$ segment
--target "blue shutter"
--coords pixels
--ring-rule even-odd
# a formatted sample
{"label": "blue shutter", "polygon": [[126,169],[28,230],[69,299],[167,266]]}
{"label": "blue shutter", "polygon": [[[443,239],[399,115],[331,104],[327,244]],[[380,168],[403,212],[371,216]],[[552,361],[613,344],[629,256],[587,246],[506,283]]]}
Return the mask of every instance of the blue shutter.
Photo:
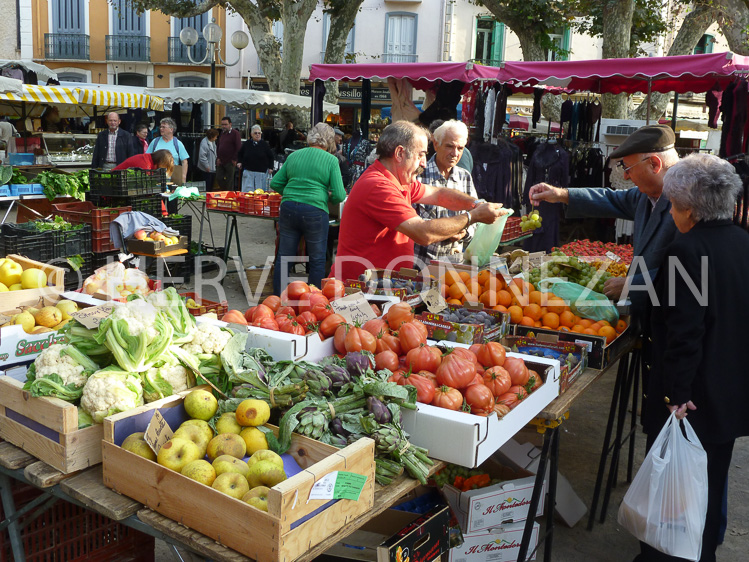
{"label": "blue shutter", "polygon": [[504,47],[505,27],[504,23],[497,22],[495,21],[493,26],[491,52],[492,65],[496,65],[504,60]]}
{"label": "blue shutter", "polygon": [[136,12],[134,8],[130,6],[128,0],[115,0],[112,7],[113,35],[134,35],[141,36],[145,35],[145,14]]}
{"label": "blue shutter", "polygon": [[50,3],[51,8],[53,11],[53,33],[85,33],[85,16],[83,0],[57,0]]}

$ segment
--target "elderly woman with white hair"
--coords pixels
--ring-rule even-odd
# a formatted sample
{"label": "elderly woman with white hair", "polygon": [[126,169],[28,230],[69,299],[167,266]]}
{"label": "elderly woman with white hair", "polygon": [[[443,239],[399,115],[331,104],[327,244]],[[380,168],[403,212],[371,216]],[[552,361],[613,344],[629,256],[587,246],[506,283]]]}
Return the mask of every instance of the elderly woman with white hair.
{"label": "elderly woman with white hair", "polygon": [[239,150],[237,166],[240,170],[243,170],[242,179],[242,192],[248,192],[267,188],[267,174],[271,172],[273,168],[273,154],[269,144],[262,139],[262,130],[260,126],[256,124],[252,126],[250,133],[250,139],[244,142]]}
{"label": "elderly woman with white hair", "polygon": [[147,154],[151,154],[158,150],[166,149],[172,154],[174,161],[174,171],[172,177],[172,181],[178,184],[182,184],[187,181],[188,167],[188,162],[189,156],[182,142],[174,136],[177,128],[176,122],[169,117],[161,119],[159,127],[160,136],[154,138],[146,151]]}
{"label": "elderly woman with white hair", "polygon": [[310,129],[307,135],[307,147],[291,153],[271,183],[271,188],[283,195],[279,219],[279,240],[273,286],[275,294],[280,295],[282,289],[288,282],[289,266],[298,253],[299,240],[304,237],[309,263],[309,283],[320,287],[322,279],[325,275],[326,253],[329,222],[328,205],[340,203],[346,197],[338,161],[335,155],[335,134],[333,128],[323,123],[319,123]]}
{"label": "elderly woman with white hair", "polygon": [[[670,245],[656,277],[652,317],[653,361],[643,419],[649,449],[673,410],[679,420],[687,415],[708,456],[708,507],[703,536],[701,561],[715,561],[718,542],[722,500],[735,439],[749,434],[749,418],[746,414],[746,405],[749,400],[749,378],[746,366],[746,315],[749,310],[749,292],[745,289],[749,276],[749,234],[731,222],[742,183],[730,164],[712,155],[693,154],[673,165],[664,176],[663,196],[671,201],[671,214],[680,233]],[[644,544],[636,561],[672,559]]]}

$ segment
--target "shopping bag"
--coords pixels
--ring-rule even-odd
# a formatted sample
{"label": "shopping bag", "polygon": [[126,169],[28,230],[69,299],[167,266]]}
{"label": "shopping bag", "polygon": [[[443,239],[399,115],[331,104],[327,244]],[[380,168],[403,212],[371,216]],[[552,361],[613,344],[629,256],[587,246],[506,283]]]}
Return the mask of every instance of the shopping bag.
{"label": "shopping bag", "polygon": [[471,262],[472,258],[476,258],[478,267],[482,267],[490,262],[491,258],[496,251],[499,245],[507,219],[514,211],[511,209],[507,209],[508,213],[499,217],[494,223],[490,224],[479,223],[476,228],[473,238],[464,252],[464,260],[466,263]]}
{"label": "shopping bag", "polygon": [[669,555],[695,561],[700,558],[708,498],[707,457],[696,434],[686,419],[682,420],[684,433],[675,414],[671,414],[641,466],[623,500],[618,513],[618,522],[640,540],[656,549]]}
{"label": "shopping bag", "polygon": [[541,280],[538,285],[541,292],[550,292],[569,303],[570,308],[576,315],[598,321],[605,320],[614,325],[619,319],[619,312],[609,298],[604,295],[573,282],[567,281],[561,278],[554,277]]}

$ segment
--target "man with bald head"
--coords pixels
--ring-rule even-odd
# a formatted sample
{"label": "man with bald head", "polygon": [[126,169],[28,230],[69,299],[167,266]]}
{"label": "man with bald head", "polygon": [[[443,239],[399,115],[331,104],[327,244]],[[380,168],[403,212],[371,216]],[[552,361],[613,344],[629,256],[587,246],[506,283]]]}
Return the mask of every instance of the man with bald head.
{"label": "man with bald head", "polygon": [[92,168],[99,169],[109,170],[120,164],[128,158],[134,155],[134,147],[132,141],[132,135],[120,128],[120,116],[116,113],[111,111],[106,117],[107,129],[100,132],[97,136],[92,159]]}

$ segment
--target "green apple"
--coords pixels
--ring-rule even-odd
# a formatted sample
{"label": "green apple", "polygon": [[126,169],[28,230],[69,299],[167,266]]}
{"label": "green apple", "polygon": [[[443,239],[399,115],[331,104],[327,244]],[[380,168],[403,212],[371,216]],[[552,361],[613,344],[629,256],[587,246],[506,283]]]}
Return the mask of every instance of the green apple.
{"label": "green apple", "polygon": [[234,412],[226,412],[220,416],[216,423],[216,430],[217,434],[233,433],[238,435],[241,432],[242,428],[238,423]]}
{"label": "green apple", "polygon": [[248,465],[241,459],[228,455],[221,455],[213,461],[212,465],[217,475],[227,472],[235,472],[241,474],[246,477],[249,471]]}
{"label": "green apple", "polygon": [[215,397],[210,392],[199,389],[191,392],[185,397],[184,406],[187,413],[191,418],[207,421],[211,419],[215,414],[218,408],[218,403]]}
{"label": "green apple", "polygon": [[266,486],[257,486],[249,491],[242,497],[242,501],[259,509],[266,512],[268,511],[268,496],[270,489]]}
{"label": "green apple", "polygon": [[21,325],[23,329],[26,333],[30,333],[35,327],[36,323],[32,314],[27,311],[25,311],[14,316],[12,320],[12,324],[17,325]]}
{"label": "green apple", "polygon": [[222,455],[229,455],[242,460],[246,453],[246,445],[243,439],[238,434],[232,433],[227,433],[218,435],[212,439],[208,444],[206,452],[208,459],[212,462]]}
{"label": "green apple", "polygon": [[186,465],[191,462],[199,459],[203,456],[199,448],[195,443],[188,439],[182,438],[172,438],[162,446],[157,455],[157,462],[163,466],[180,473]]}
{"label": "green apple", "polygon": [[246,454],[251,455],[260,450],[268,450],[268,444],[264,433],[256,427],[246,427],[241,431],[240,436],[244,439],[246,446]]}
{"label": "green apple", "polygon": [[35,268],[30,268],[23,271],[20,282],[24,290],[25,289],[31,289],[42,288],[47,285],[47,275],[42,270]]}
{"label": "green apple", "polygon": [[249,485],[247,479],[242,475],[238,473],[227,472],[217,476],[212,485],[214,489],[237,499],[241,499],[249,490]]}
{"label": "green apple", "polygon": [[270,406],[264,400],[254,399],[248,399],[241,402],[238,406],[235,413],[236,420],[239,425],[245,427],[254,427],[266,424],[270,417]]}
{"label": "green apple", "polygon": [[59,309],[62,314],[62,320],[67,320],[71,319],[71,314],[78,311],[79,307],[77,303],[73,301],[69,300],[61,300],[54,305]]}
{"label": "green apple", "polygon": [[284,481],[287,477],[284,469],[278,466],[275,462],[267,460],[261,460],[251,466],[247,475],[247,481],[249,482],[250,488],[254,488],[258,486],[265,486],[272,487],[279,483]]}
{"label": "green apple", "polygon": [[202,420],[194,419],[185,421],[178,427],[194,426],[199,427],[206,437],[208,443],[214,436],[214,431],[206,421]]}
{"label": "green apple", "polygon": [[198,459],[191,462],[184,466],[181,472],[181,474],[198,482],[207,486],[211,486],[216,478],[217,475],[212,465],[207,461],[203,459]]}
{"label": "green apple", "polygon": [[7,259],[0,267],[0,282],[9,287],[16,284],[20,284],[23,271],[23,269],[21,265],[9,259]]}
{"label": "green apple", "polygon": [[196,444],[199,448],[201,452],[201,456],[205,456],[206,450],[211,438],[208,438],[202,428],[194,425],[190,425],[186,426],[181,426],[174,432],[173,437],[176,437],[188,439]]}
{"label": "green apple", "polygon": [[282,469],[284,468],[283,460],[281,456],[274,452],[270,450],[259,450],[252,454],[250,458],[247,462],[248,466],[252,467],[255,463],[266,460],[274,463]]}
{"label": "green apple", "polygon": [[8,292],[9,290],[9,289],[5,284],[1,283],[0,284],[0,292]]}
{"label": "green apple", "polygon": [[155,462],[157,458],[155,454],[144,438],[145,432],[137,432],[126,437],[121,446],[121,448]]}

